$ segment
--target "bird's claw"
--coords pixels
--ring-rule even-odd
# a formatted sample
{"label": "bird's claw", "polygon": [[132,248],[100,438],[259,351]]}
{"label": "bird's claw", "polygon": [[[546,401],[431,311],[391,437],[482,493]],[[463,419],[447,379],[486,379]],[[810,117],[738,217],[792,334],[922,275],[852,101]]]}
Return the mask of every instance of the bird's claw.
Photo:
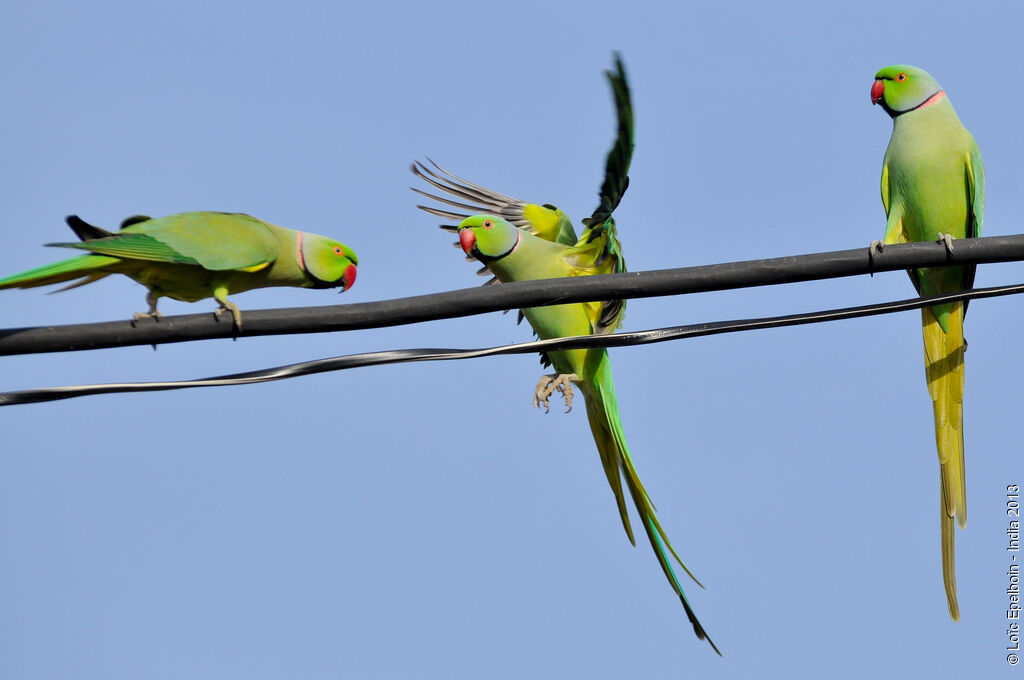
{"label": "bird's claw", "polygon": [[937,242],[944,244],[948,257],[953,255],[953,242],[954,238],[952,234],[946,233],[939,233],[938,236]]}
{"label": "bird's claw", "polygon": [[162,316],[157,307],[160,295],[153,290],[149,290],[146,297],[146,301],[149,307],[148,312],[144,313],[138,312],[134,313],[131,322],[133,329],[139,320],[151,318],[158,323]]}
{"label": "bird's claw", "polygon": [[[880,240],[873,240],[869,245],[868,251],[869,261],[869,267],[873,268],[874,264],[873,259],[875,251],[879,253],[883,252],[884,243]],[[869,271],[869,275],[873,277],[873,271]]]}
{"label": "bird's claw", "polygon": [[242,326],[240,310],[236,306],[233,305],[229,306],[219,306],[214,312],[215,319],[220,323],[223,313],[230,313],[231,317],[232,317],[234,329],[236,333],[241,331]]}
{"label": "bird's claw", "polygon": [[142,312],[135,312],[131,320],[131,324],[134,328],[138,321],[146,319],[152,319],[157,322],[161,319],[162,313],[155,309],[153,309],[149,312],[144,313]]}
{"label": "bird's claw", "polygon": [[550,411],[549,399],[556,390],[561,393],[565,401],[567,413],[571,411],[574,394],[572,380],[580,380],[576,374],[559,374],[555,376],[545,375],[539,381],[533,399],[533,405],[538,408],[543,406],[546,413]]}

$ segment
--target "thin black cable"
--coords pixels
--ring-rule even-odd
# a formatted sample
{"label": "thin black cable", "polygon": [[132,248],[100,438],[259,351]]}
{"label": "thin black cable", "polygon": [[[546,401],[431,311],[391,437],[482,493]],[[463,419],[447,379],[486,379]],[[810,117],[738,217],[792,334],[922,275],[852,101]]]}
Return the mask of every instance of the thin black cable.
{"label": "thin black cable", "polygon": [[127,321],[0,330],[0,355],[26,354],[180,342],[205,339],[356,330],[408,324],[527,307],[611,299],[653,297],[806,281],[912,268],[1024,260],[1024,235],[955,240],[951,255],[941,243],[921,242],[890,246],[870,257],[867,248],[675,269],[519,282],[358,304],[249,311],[242,311],[243,329],[237,334],[230,321],[217,322],[212,314],[163,317],[159,321],[147,320],[134,324]]}
{"label": "thin black cable", "polygon": [[272,381],[331,371],[344,370],[358,367],[422,361],[467,359],[508,354],[518,354],[579,348],[633,346],[726,333],[842,320],[911,310],[934,304],[1024,293],[1023,284],[971,290],[862,306],[766,318],[712,322],[608,335],[577,336],[479,349],[413,349],[372,352],[327,358],[277,367],[195,380],[131,383],[114,383],[46,388],[0,393],[0,406],[44,402],[90,395],[129,392],[160,391],[198,387],[238,385]]}

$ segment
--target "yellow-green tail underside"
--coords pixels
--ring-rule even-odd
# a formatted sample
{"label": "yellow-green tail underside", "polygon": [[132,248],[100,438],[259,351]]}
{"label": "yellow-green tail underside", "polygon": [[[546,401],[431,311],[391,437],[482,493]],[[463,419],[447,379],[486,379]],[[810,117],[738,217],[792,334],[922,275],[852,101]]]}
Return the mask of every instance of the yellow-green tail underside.
{"label": "yellow-green tail underside", "polygon": [[966,504],[963,423],[964,365],[963,316],[963,303],[952,304],[945,333],[930,309],[922,309],[922,322],[928,389],[933,402],[936,443],[940,466],[940,520],[943,578],[950,615],[955,620],[959,619],[955,577],[954,518],[962,529],[966,524]]}

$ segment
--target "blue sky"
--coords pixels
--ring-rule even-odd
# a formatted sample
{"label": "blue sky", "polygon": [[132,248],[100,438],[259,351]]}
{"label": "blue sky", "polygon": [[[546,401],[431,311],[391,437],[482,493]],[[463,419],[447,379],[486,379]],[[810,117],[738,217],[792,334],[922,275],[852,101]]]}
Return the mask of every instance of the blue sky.
{"label": "blue sky", "polygon": [[[613,350],[612,361],[624,426],[638,469],[678,550],[708,589],[689,588],[692,605],[725,657],[697,641],[647,546],[628,546],[582,412],[543,414],[529,404],[541,368],[532,356],[390,366],[255,386],[99,397],[0,410],[0,676],[15,678],[771,677],[923,676],[935,672],[991,677],[1006,671],[1006,485],[1024,481],[1017,443],[1022,439],[1019,299],[1004,298],[971,305],[965,408],[969,525],[956,535],[961,622],[949,621],[940,578],[937,468],[917,313]],[[359,280],[351,291],[263,290],[235,297],[242,309],[359,302],[466,287],[480,282],[433,218],[416,210],[408,164],[427,155],[466,178],[529,201],[553,202],[578,218],[591,212],[615,122],[602,72],[621,49],[632,84],[638,134],[630,188],[616,216],[631,269],[654,269],[867,246],[884,231],[877,179],[892,123],[867,97],[875,70],[892,63],[918,64],[937,77],[981,147],[987,172],[986,235],[1020,233],[1024,194],[1019,4],[934,8],[933,3],[763,4],[435,3],[419,6],[384,1],[346,9],[340,3],[5,4],[0,12],[8,36],[0,44],[0,174],[5,274],[58,258],[40,244],[68,239],[67,213],[110,228],[127,215],[209,210],[244,211],[274,223],[335,236],[360,254]],[[497,345],[531,337],[511,316],[493,315],[348,334],[248,339],[3,359],[2,390],[74,383],[192,378],[378,348]],[[626,330],[851,305],[912,295],[906,275],[892,275],[629,302]],[[140,285],[114,278],[56,296],[36,290],[0,293],[4,327],[124,320],[145,306]],[[980,268],[978,285],[1021,282],[1024,265]],[[214,303],[161,302],[165,314],[208,312]]]}

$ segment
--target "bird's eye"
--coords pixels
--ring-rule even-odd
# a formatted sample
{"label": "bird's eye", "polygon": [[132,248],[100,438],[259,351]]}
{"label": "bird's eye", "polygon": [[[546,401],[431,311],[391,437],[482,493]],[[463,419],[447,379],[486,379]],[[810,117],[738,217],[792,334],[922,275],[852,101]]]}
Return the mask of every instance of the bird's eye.
{"label": "bird's eye", "polygon": [[897,75],[896,80],[901,82],[906,80],[907,76],[907,74],[902,72]]}
{"label": "bird's eye", "polygon": [[343,249],[339,246],[334,246],[333,248],[333,252],[337,255],[342,255],[343,253]]}
{"label": "bird's eye", "polygon": [[485,220],[483,224],[484,228],[489,229],[493,228],[493,222],[490,220]]}

